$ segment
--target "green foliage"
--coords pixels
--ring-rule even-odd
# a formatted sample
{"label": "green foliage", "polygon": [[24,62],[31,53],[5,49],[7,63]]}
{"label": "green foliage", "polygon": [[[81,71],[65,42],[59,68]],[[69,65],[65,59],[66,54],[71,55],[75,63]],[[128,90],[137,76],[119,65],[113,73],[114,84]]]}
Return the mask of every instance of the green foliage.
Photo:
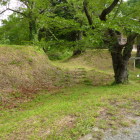
{"label": "green foliage", "polygon": [[46,41],[42,39],[39,43],[38,46],[44,50],[47,54],[51,60],[61,60],[69,57],[70,56],[71,56],[73,48],[72,45],[73,47],[73,43],[63,40],[53,41],[47,41],[46,43]]}
{"label": "green foliage", "polygon": [[[31,40],[34,45],[38,44],[48,52],[51,47],[52,52],[58,51],[63,53],[69,51],[75,50],[77,49],[84,50],[87,48],[104,48],[112,46],[113,39],[110,38],[108,34],[108,29],[111,29],[117,31],[126,35],[126,36],[133,32],[140,34],[139,16],[140,10],[139,11],[140,2],[137,0],[130,0],[127,2],[120,2],[114,9],[107,17],[107,21],[105,22],[100,20],[99,17],[103,10],[109,6],[112,2],[112,0],[87,0],[87,8],[90,15],[93,21],[94,30],[89,26],[87,18],[83,10],[83,0],[75,1],[77,0],[60,0],[62,1],[54,0],[53,1],[47,0],[31,0],[25,1],[19,0],[25,7],[22,6],[16,10],[23,14],[18,14],[10,16],[8,20],[3,21],[3,25],[0,29],[0,34],[1,32],[0,39],[2,44],[29,44]],[[82,35],[79,38],[79,33]],[[44,40],[43,42],[40,40]]]}
{"label": "green foliage", "polygon": [[9,0],[0,0],[0,4],[2,5],[6,5]]}
{"label": "green foliage", "polygon": [[9,20],[3,20],[3,26],[0,27],[0,43],[3,44],[17,44],[15,45],[27,44],[27,43],[29,40],[29,34],[28,25],[27,21],[21,18],[21,17],[14,14],[12,15],[7,19]]}
{"label": "green foliage", "polygon": [[4,36],[2,39],[1,37],[0,44],[10,44],[10,40],[5,38]]}

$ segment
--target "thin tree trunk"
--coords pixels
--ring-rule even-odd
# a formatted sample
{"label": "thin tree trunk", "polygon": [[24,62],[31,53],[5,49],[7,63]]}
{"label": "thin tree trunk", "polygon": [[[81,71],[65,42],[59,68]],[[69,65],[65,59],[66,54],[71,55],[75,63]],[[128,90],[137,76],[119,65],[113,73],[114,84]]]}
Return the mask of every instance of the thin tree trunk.
{"label": "thin tree trunk", "polygon": [[[82,40],[83,32],[82,31],[78,31],[76,35],[75,40],[78,41]],[[80,47],[78,50],[78,47],[77,49],[73,51],[73,56],[75,56],[80,55],[83,51]]]}
{"label": "thin tree trunk", "polygon": [[29,40],[31,41],[35,40],[34,39],[35,34],[37,34],[36,25],[36,21],[34,20],[30,20],[29,23]]}
{"label": "thin tree trunk", "polygon": [[[136,57],[140,57],[140,44],[138,45],[137,46],[137,52]],[[136,60],[136,66],[139,67],[140,67],[140,59]]]}

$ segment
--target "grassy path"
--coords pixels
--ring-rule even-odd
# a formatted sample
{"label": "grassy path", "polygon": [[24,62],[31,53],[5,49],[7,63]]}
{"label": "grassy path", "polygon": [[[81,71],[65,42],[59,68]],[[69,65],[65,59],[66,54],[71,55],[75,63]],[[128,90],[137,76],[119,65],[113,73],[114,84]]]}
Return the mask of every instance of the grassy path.
{"label": "grassy path", "polygon": [[102,86],[98,87],[88,86],[83,85],[72,88],[68,88],[54,93],[47,93],[46,91],[42,92],[36,96],[36,98],[29,102],[20,104],[15,108],[11,109],[6,109],[8,110],[2,109],[0,112],[0,139],[5,140],[5,139],[12,140],[26,140],[31,139],[38,140],[36,139],[61,140],[77,140],[82,136],[90,132],[93,127],[98,127],[105,130],[111,127],[115,130],[121,126],[129,126],[134,121],[126,122],[125,119],[125,115],[121,112],[123,111],[126,113],[131,113],[138,116],[140,115],[140,112],[136,108],[138,107],[135,105],[140,105],[140,88],[138,84],[133,84],[131,85],[107,86]]}

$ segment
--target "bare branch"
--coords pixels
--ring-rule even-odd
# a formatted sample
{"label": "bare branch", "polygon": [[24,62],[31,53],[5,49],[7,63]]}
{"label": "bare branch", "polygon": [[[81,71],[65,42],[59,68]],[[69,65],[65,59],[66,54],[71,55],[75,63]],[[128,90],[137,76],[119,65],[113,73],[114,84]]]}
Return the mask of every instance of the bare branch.
{"label": "bare branch", "polygon": [[0,11],[0,15],[7,11],[7,10],[8,9],[4,10],[1,12]]}
{"label": "bare branch", "polygon": [[9,10],[22,15],[26,17],[29,17],[27,15],[19,11],[9,8],[6,9]]}
{"label": "bare branch", "polygon": [[9,8],[7,8],[1,12],[0,13],[1,14],[2,14],[7,11],[10,10],[8,11],[12,11],[19,14],[23,15],[24,17],[28,17],[26,14],[16,10]]}

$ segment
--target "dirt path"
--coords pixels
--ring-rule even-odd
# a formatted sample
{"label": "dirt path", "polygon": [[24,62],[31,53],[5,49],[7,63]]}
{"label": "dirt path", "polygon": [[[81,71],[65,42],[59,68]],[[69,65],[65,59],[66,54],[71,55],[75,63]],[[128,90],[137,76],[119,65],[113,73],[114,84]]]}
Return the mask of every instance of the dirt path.
{"label": "dirt path", "polygon": [[138,118],[133,118],[136,120],[136,124],[133,126],[129,128],[123,128],[116,132],[118,133],[116,135],[112,135],[112,133],[110,131],[106,132],[104,137],[103,140],[140,140],[140,117]]}
{"label": "dirt path", "polygon": [[[87,135],[81,138],[80,140],[140,140],[140,117],[135,117],[131,118],[133,117],[129,118],[132,119],[136,121],[136,122],[137,123],[132,126],[127,128],[120,128],[119,130],[113,131],[111,129],[105,132],[98,129],[99,128],[94,128],[94,130],[93,128],[94,132]],[[95,133],[99,133],[100,130],[100,137],[102,134],[102,137],[95,138],[94,135]]]}

